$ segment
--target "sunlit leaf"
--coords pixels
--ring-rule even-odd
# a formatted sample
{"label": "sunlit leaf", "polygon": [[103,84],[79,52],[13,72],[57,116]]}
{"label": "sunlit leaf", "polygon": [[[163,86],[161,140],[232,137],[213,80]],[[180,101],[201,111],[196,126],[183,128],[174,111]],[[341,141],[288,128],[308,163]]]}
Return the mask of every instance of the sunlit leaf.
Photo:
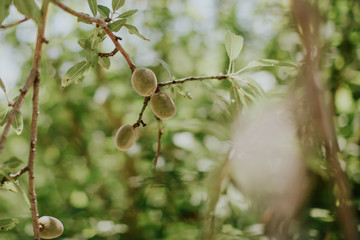
{"label": "sunlit leaf", "polygon": [[140,34],[138,30],[135,26],[127,24],[123,25],[128,29],[130,34],[134,34],[145,40],[150,41],[150,40],[145,37],[141,34]]}
{"label": "sunlit leaf", "polygon": [[6,88],[4,83],[0,77],[0,87],[4,92],[6,95]]}
{"label": "sunlit leaf", "polygon": [[93,13],[93,16],[96,16],[97,14],[97,0],[88,0],[88,4],[92,13]]}
{"label": "sunlit leaf", "polygon": [[247,83],[252,89],[255,92],[261,97],[263,98],[265,97],[265,93],[263,89],[259,83],[258,83],[254,80],[250,78],[246,78]]}
{"label": "sunlit leaf", "polygon": [[5,18],[9,15],[9,6],[11,5],[12,1],[13,0],[1,0],[0,3],[0,24],[2,23]]}
{"label": "sunlit leaf", "polygon": [[107,57],[102,57],[104,58],[99,58],[99,59],[98,63],[101,64],[99,65],[107,69],[109,69],[111,64],[110,59]]}
{"label": "sunlit leaf", "polygon": [[176,86],[176,91],[180,94],[186,99],[192,99],[192,97],[190,93],[191,92],[188,92],[185,88],[178,86]]}
{"label": "sunlit leaf", "polygon": [[17,187],[16,187],[14,182],[9,180],[10,181],[5,181],[1,186],[0,184],[0,189],[8,191],[15,193],[17,193],[18,192]]}
{"label": "sunlit leaf", "polygon": [[259,59],[261,60],[256,60],[252,61],[246,66],[235,73],[236,74],[242,73],[246,71],[251,71],[259,69],[265,67],[292,67],[296,68],[297,67],[295,64],[288,62],[284,62],[276,60],[270,59]]}
{"label": "sunlit leaf", "polygon": [[79,38],[78,43],[82,48],[85,48],[85,45],[86,39],[80,39]]}
{"label": "sunlit leaf", "polygon": [[70,68],[66,73],[62,79],[62,86],[63,88],[66,87],[71,84],[71,83],[76,82],[82,78],[84,73],[89,69],[90,65],[87,61],[81,61]]}
{"label": "sunlit leaf", "polygon": [[0,222],[0,231],[8,231],[15,227],[19,222],[17,219],[1,219]]}
{"label": "sunlit leaf", "polygon": [[126,18],[133,15],[134,14],[139,10],[130,10],[128,11],[127,11],[119,15],[117,18]]}
{"label": "sunlit leaf", "polygon": [[23,161],[15,157],[12,157],[12,158],[4,162],[4,167],[7,168],[12,169],[17,167],[22,164],[23,164]]}
{"label": "sunlit leaf", "polygon": [[101,17],[105,18],[105,19],[109,17],[110,13],[110,9],[105,6],[101,5],[98,5],[98,10],[101,16]]}
{"label": "sunlit leaf", "polygon": [[17,135],[20,135],[22,133],[23,127],[23,117],[21,112],[19,111],[16,115],[12,123],[12,127],[14,128]]}
{"label": "sunlit leaf", "polygon": [[243,47],[243,37],[235,34],[230,31],[228,31],[225,37],[225,45],[227,53],[231,61],[235,60],[239,55]]}
{"label": "sunlit leaf", "polygon": [[118,32],[125,24],[127,20],[125,19],[120,19],[122,20],[118,20],[112,23],[108,24],[108,28],[113,32]]}
{"label": "sunlit leaf", "polygon": [[125,2],[125,0],[112,0],[112,7],[114,13],[116,11],[123,6]]}
{"label": "sunlit leaf", "polygon": [[[30,18],[32,18],[39,26],[41,23],[41,13],[39,8],[36,4],[34,0],[14,0],[14,4],[19,12]],[[2,1],[4,0],[0,0]]]}

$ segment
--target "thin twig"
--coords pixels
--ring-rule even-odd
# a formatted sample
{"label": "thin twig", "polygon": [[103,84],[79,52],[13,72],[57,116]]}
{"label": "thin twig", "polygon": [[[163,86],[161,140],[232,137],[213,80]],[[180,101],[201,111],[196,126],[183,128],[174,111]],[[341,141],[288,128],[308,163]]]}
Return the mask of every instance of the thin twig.
{"label": "thin twig", "polygon": [[158,122],[158,140],[157,151],[153,161],[153,166],[152,168],[154,169],[156,167],[157,163],[161,150],[161,138],[163,133],[161,127],[161,120],[156,117]]}
{"label": "thin twig", "polygon": [[104,57],[111,57],[115,55],[119,50],[116,48],[111,52],[109,53],[99,53],[99,57],[103,58]]}
{"label": "thin twig", "polygon": [[128,54],[122,47],[118,41],[120,39],[116,36],[115,36],[107,26],[105,20],[98,18],[92,17],[88,15],[77,12],[63,4],[59,1],[57,0],[53,0],[54,4],[61,8],[65,11],[75,16],[84,20],[98,24],[105,32],[110,38],[113,42],[115,46],[120,52],[123,56],[127,62],[132,72],[134,72],[136,68],[135,64],[133,63]]}
{"label": "thin twig", "polygon": [[227,79],[228,77],[228,75],[218,74],[220,75],[205,76],[193,77],[193,76],[180,79],[164,82],[158,83],[158,87],[162,87],[175,84],[181,84],[190,81],[197,81],[206,80],[215,79],[220,80]]}
{"label": "thin twig", "polygon": [[138,120],[137,121],[133,126],[134,128],[138,127],[142,124],[144,128],[147,125],[143,122],[142,117],[145,110],[147,106],[150,99],[150,96],[147,97],[145,97],[144,100],[142,108],[139,114]]}
{"label": "thin twig", "polygon": [[26,166],[22,168],[16,173],[14,174],[9,174],[9,177],[13,178],[15,180],[17,179],[22,175],[27,172],[29,168],[27,167],[29,166]]}
{"label": "thin twig", "polygon": [[26,17],[23,19],[7,25],[0,25],[0,29],[5,29],[15,26],[24,22],[30,19],[31,18]]}

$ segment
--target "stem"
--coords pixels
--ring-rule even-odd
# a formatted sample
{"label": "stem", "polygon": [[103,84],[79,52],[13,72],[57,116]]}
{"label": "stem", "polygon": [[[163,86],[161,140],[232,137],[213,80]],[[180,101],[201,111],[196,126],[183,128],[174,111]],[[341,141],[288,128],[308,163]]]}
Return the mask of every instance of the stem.
{"label": "stem", "polygon": [[153,166],[152,168],[154,169],[156,167],[157,163],[161,150],[161,138],[163,133],[161,127],[161,120],[156,117],[158,122],[158,140],[157,151],[153,161]]}
{"label": "stem", "polygon": [[150,96],[146,97],[145,96],[142,108],[139,114],[139,116],[137,122],[133,125],[135,128],[140,126],[141,123],[145,128],[146,124],[143,122],[142,117],[144,112],[147,106],[150,99]]}
{"label": "stem", "polygon": [[193,76],[180,79],[164,82],[158,83],[158,87],[163,87],[169,85],[177,84],[181,84],[190,81],[197,81],[213,79],[221,80],[229,78],[228,77],[228,75],[218,74],[220,75],[205,76],[193,77]]}
{"label": "stem", "polygon": [[130,58],[128,54],[122,47],[120,43],[118,42],[119,38],[115,36],[107,26],[105,20],[98,18],[92,17],[75,11],[67,6],[63,4],[59,1],[55,0],[52,2],[65,11],[75,16],[84,20],[98,24],[105,32],[110,38],[113,42],[115,46],[120,52],[123,56],[127,62],[132,72],[134,72],[136,68],[136,67]]}
{"label": "stem", "polygon": [[15,26],[24,22],[30,19],[31,18],[26,17],[23,19],[7,25],[0,25],[0,29],[5,29]]}
{"label": "stem", "polygon": [[35,239],[40,239],[39,225],[38,220],[39,214],[38,216],[37,203],[34,179],[35,179],[34,172],[34,162],[36,153],[37,135],[37,126],[39,111],[39,94],[40,74],[35,79],[34,83],[33,92],[33,105],[32,118],[31,127],[30,146],[28,166],[29,180],[29,192],[33,222],[33,227],[34,235]]}
{"label": "stem", "polygon": [[12,179],[16,180],[22,175],[27,172],[29,168],[27,167],[29,166],[26,166],[24,167],[17,172],[18,173],[13,174],[9,174],[9,177],[14,178]]}
{"label": "stem", "polygon": [[103,58],[104,57],[111,57],[115,55],[118,51],[118,50],[116,47],[112,52],[108,53],[99,53],[99,57]]}

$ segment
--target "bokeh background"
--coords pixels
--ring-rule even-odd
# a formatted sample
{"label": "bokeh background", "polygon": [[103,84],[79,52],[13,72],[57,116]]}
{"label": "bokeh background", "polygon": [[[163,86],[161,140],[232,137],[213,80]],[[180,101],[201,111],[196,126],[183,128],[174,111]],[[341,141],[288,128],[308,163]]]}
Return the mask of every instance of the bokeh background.
{"label": "bokeh background", "polygon": [[[180,86],[182,91],[190,92],[192,99],[187,99],[175,88],[166,89],[176,102],[177,114],[173,119],[165,121],[160,158],[156,170],[151,169],[157,146],[157,123],[148,108],[144,114],[145,128],[137,128],[138,140],[128,152],[120,152],[114,147],[113,138],[118,128],[123,124],[136,122],[143,100],[132,90],[130,82],[131,73],[120,53],[112,57],[110,69],[96,68],[87,72],[82,82],[61,89],[61,78],[72,65],[84,59],[82,48],[77,44],[78,39],[88,37],[94,26],[77,22],[76,18],[51,4],[45,35],[49,43],[44,45],[41,66],[40,110],[38,140],[35,174],[39,213],[59,218],[65,226],[65,232],[59,239],[73,240],[92,239],[201,239],[205,223],[207,194],[212,171],[221,165],[227,157],[231,145],[230,134],[233,118],[226,109],[229,99],[229,82],[216,80],[188,83]],[[121,11],[136,9],[140,10],[127,20],[151,41],[145,41],[123,29],[117,34],[123,38],[121,43],[138,67],[149,67],[156,73],[159,81],[169,81],[169,75],[158,59],[167,62],[176,78],[225,73],[229,64],[224,43],[225,34],[229,30],[244,37],[244,49],[236,63],[237,68],[254,59],[269,58],[284,61],[301,62],[303,55],[301,43],[294,28],[290,12],[290,0],[255,1],[221,0],[162,0],[156,1],[134,0],[127,1]],[[345,157],[342,165],[351,182],[355,208],[359,216],[360,202],[360,63],[360,2],[348,0],[323,0],[318,3],[321,14],[324,57],[322,76],[328,89],[326,94],[334,96],[333,107],[336,112],[336,126],[339,145]],[[336,219],[336,201],[330,173],[322,166],[314,166],[309,163],[308,169],[315,183],[297,222],[297,239],[341,239],[342,234]],[[37,26],[30,20],[16,27],[0,31],[0,76],[7,87],[9,99],[16,97],[31,68]],[[258,214],[251,211],[251,203],[230,183],[222,193],[215,213],[218,220],[217,239],[263,239]],[[0,239],[12,240],[33,239],[31,214],[20,194],[0,190],[0,218],[19,218],[20,224],[10,231],[0,233]],[[27,162],[29,145],[31,110],[31,94],[30,91],[21,110],[24,117],[24,131],[19,137],[12,129],[7,139],[4,151],[1,157],[2,161],[15,157]],[[252,75],[269,95],[279,95],[293,83],[295,74],[287,69],[264,69]],[[91,13],[86,1],[62,1],[77,11]],[[11,7],[10,15],[2,24],[9,23],[22,18],[15,8]],[[106,39],[102,47],[104,53],[113,50],[112,42]],[[27,178],[24,174],[18,181],[27,190]],[[4,94],[0,93],[2,110],[8,105]],[[111,1],[99,0],[99,4],[111,7]]]}

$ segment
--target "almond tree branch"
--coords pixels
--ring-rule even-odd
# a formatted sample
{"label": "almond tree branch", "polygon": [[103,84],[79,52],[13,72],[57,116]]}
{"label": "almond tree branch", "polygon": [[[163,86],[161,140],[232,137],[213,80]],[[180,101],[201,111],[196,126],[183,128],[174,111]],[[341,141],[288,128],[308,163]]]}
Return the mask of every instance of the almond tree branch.
{"label": "almond tree branch", "polygon": [[104,57],[111,57],[115,55],[118,51],[118,50],[116,47],[112,52],[108,53],[99,53],[99,57],[103,58]]}
{"label": "almond tree branch", "polygon": [[27,167],[29,166],[26,166],[24,167],[17,172],[18,173],[13,174],[9,174],[9,177],[14,178],[12,179],[16,180],[22,175],[27,172],[29,168]]}
{"label": "almond tree branch", "polygon": [[26,17],[23,19],[7,25],[0,25],[0,29],[5,29],[15,26],[24,22],[30,19],[31,18]]}
{"label": "almond tree branch", "polygon": [[304,0],[292,0],[292,6],[294,19],[300,28],[299,33],[304,45],[306,52],[303,72],[303,76],[300,80],[304,86],[307,100],[317,128],[319,137],[324,145],[329,168],[334,176],[334,184],[338,190],[339,206],[337,210],[339,218],[339,222],[343,230],[346,240],[358,239],[357,222],[355,212],[352,205],[352,198],[349,181],[346,175],[340,166],[339,157],[340,153],[337,140],[333,119],[333,115],[328,105],[325,101],[323,86],[320,78],[321,74],[319,68],[320,64],[319,41],[319,14],[315,9],[317,8]]}
{"label": "almond tree branch", "polygon": [[38,219],[37,201],[36,196],[34,178],[35,180],[34,169],[34,162],[36,153],[37,135],[37,126],[39,111],[39,93],[40,75],[39,72],[35,79],[33,89],[33,100],[32,98],[33,103],[32,118],[31,127],[30,146],[28,166],[29,180],[29,192],[33,222],[33,227],[35,240],[40,239],[40,235]]}
{"label": "almond tree branch", "polygon": [[[9,131],[12,123],[18,113],[19,112],[25,97],[30,87],[32,86],[39,68],[40,67],[41,51],[44,40],[45,21],[44,20],[42,26],[38,28],[37,38],[36,43],[33,60],[33,65],[29,75],[24,85],[20,90],[20,94],[18,98],[15,102],[13,108],[13,109],[4,128],[3,132],[0,138],[0,155],[2,151],[3,150],[6,138]],[[43,20],[45,19],[47,11],[47,6],[46,9],[44,7],[43,16]]]}
{"label": "almond tree branch", "polygon": [[158,83],[158,87],[162,87],[175,84],[181,84],[190,81],[197,81],[206,80],[215,79],[220,80],[227,79],[228,77],[228,75],[220,74],[219,75],[205,76],[193,77],[193,76],[180,79],[164,82]]}
{"label": "almond tree branch", "polygon": [[128,54],[123,48],[118,41],[120,39],[116,36],[115,36],[107,26],[105,20],[98,18],[92,17],[82,13],[77,12],[67,6],[63,4],[58,0],[53,0],[53,3],[64,10],[65,11],[75,16],[84,20],[98,24],[105,32],[110,38],[113,42],[115,46],[120,52],[123,56],[127,62],[132,72],[134,72],[136,68],[136,67],[130,58]]}

